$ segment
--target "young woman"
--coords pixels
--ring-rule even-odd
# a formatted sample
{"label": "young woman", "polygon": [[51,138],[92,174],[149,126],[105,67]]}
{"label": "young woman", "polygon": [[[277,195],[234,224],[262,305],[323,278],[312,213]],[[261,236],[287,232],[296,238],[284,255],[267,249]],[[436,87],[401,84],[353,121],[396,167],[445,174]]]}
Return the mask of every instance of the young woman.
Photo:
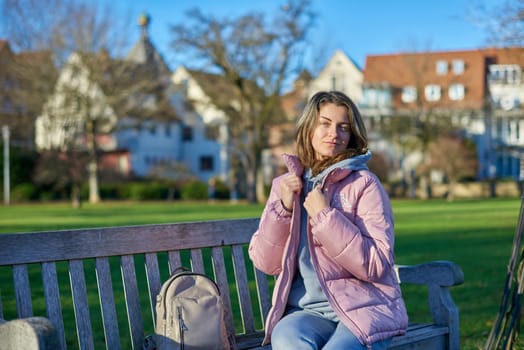
{"label": "young woman", "polygon": [[273,305],[267,317],[265,344],[271,342],[273,350],[290,349],[386,349],[392,337],[404,333],[407,326],[407,314],[394,268],[394,247],[393,214],[387,194],[376,176],[367,169],[366,162],[372,157],[367,147],[367,136],[362,118],[354,103],[342,92],[318,92],[308,102],[298,122],[296,137],[296,156],[283,155],[289,172],[274,179],[271,192],[260,220],[260,224],[250,243],[249,254],[255,266],[265,273],[278,276],[273,294]]}

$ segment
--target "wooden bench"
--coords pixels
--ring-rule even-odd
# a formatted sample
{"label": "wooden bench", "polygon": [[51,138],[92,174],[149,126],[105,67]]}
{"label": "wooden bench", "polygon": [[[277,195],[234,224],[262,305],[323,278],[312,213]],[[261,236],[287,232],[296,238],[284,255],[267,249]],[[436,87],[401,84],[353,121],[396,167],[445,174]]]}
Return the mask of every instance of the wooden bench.
{"label": "wooden bench", "polygon": [[[237,349],[258,349],[263,335],[263,322],[271,304],[271,290],[275,280],[254,269],[247,255],[247,244],[258,225],[258,219],[237,219],[231,220],[56,231],[15,234],[0,234],[0,318],[13,321],[0,323],[0,349],[126,349],[141,349],[145,336],[153,332],[155,299],[162,283],[174,269],[182,265],[214,277],[221,291],[230,290],[225,295],[228,328],[235,340]],[[450,294],[449,287],[463,283],[462,269],[450,262],[440,261],[411,266],[398,266],[397,271],[402,283],[427,285],[431,323],[411,324],[406,335],[394,338],[389,349],[459,349],[459,314]],[[34,333],[33,345],[21,340]]]}

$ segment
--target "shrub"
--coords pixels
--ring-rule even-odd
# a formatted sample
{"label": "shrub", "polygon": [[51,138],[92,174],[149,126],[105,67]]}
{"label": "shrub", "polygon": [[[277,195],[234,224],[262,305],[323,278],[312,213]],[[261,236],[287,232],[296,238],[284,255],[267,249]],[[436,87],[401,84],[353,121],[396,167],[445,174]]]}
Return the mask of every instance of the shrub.
{"label": "shrub", "polygon": [[147,183],[131,183],[128,187],[128,191],[124,190],[123,192],[126,193],[127,191],[129,197],[128,198],[132,200],[154,200],[165,199],[167,198],[168,190],[167,186],[156,183]]}
{"label": "shrub", "polygon": [[11,199],[15,202],[21,202],[33,200],[38,199],[39,191],[35,185],[30,183],[22,183],[15,186],[11,191]]}
{"label": "shrub", "polygon": [[226,184],[222,181],[220,180],[216,180],[215,185],[215,198],[218,199],[229,199],[230,197],[230,191]]}
{"label": "shrub", "polygon": [[181,198],[187,200],[202,200],[208,198],[208,186],[206,183],[199,181],[192,181],[183,185],[181,189]]}

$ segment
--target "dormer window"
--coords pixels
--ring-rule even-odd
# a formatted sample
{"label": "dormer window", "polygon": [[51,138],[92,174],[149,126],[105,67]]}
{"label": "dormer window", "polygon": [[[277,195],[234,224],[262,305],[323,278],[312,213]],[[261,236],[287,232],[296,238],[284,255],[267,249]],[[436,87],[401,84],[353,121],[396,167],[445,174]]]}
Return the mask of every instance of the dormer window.
{"label": "dormer window", "polygon": [[416,101],[417,97],[417,91],[415,86],[404,86],[402,90],[401,99],[403,103],[411,103]]}
{"label": "dormer window", "polygon": [[457,59],[452,61],[452,65],[453,73],[456,75],[460,75],[464,73],[465,69],[465,63],[463,60]]}
{"label": "dormer window", "polygon": [[448,62],[444,60],[440,60],[436,62],[436,71],[437,75],[446,75],[448,72]]}
{"label": "dormer window", "polygon": [[434,102],[440,100],[441,96],[441,89],[439,85],[431,84],[426,86],[424,91],[426,100],[430,102]]}
{"label": "dormer window", "polygon": [[463,100],[465,95],[465,89],[464,85],[460,84],[451,84],[449,87],[448,91],[448,95],[450,99],[450,100],[454,101]]}

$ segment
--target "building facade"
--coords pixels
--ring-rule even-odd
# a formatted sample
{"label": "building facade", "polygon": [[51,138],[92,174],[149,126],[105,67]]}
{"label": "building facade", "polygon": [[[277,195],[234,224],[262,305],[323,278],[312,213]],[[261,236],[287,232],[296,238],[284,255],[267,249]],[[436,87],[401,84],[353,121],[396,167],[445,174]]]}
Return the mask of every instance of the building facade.
{"label": "building facade", "polygon": [[[393,118],[412,118],[414,123],[422,118],[436,123],[440,120],[449,120],[455,128],[460,129],[476,144],[479,166],[477,177],[481,179],[510,177],[517,180],[521,179],[524,174],[520,169],[524,139],[520,132],[524,118],[524,85],[521,77],[524,64],[524,49],[520,48],[494,49],[409,53],[367,56],[364,72],[363,97],[360,106],[364,114],[379,124],[387,123]],[[395,159],[400,165],[399,171],[405,172],[413,169],[421,159],[420,154],[415,161],[403,164],[403,159]],[[413,129],[400,137],[410,137],[409,132],[417,132]],[[401,157],[406,157],[398,150],[394,153]],[[384,148],[398,147],[398,145],[389,145]]]}

